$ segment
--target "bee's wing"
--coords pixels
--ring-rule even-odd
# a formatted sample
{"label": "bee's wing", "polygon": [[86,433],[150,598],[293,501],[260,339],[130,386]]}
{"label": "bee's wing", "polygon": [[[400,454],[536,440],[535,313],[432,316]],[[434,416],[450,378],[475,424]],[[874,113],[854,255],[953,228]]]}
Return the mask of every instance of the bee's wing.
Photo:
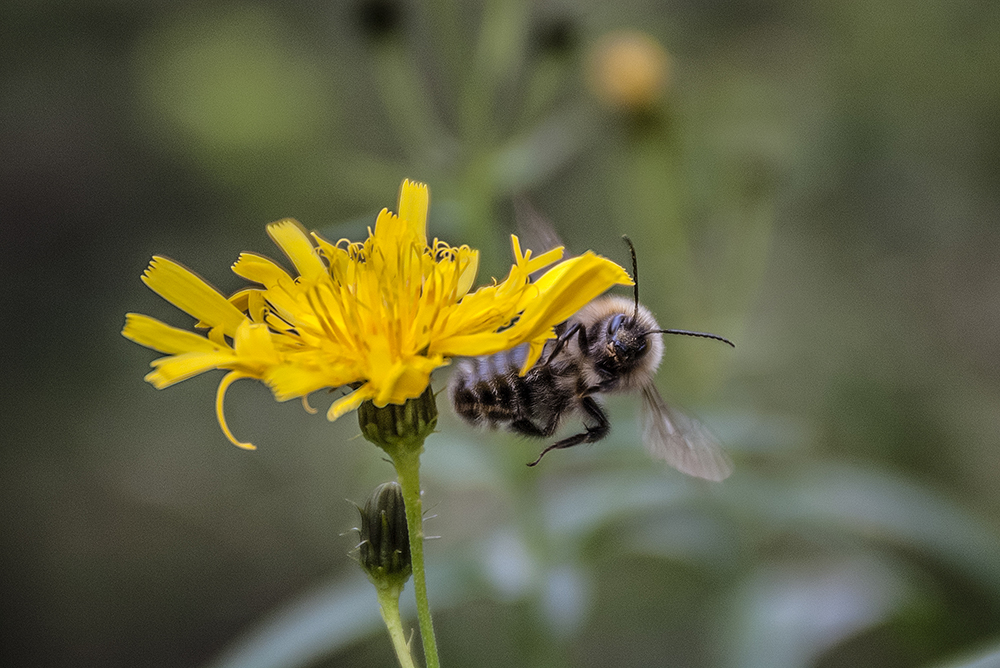
{"label": "bee's wing", "polygon": [[[531,205],[524,196],[518,196],[514,198],[515,222],[522,249],[531,249],[534,257],[560,246],[565,247],[565,243],[560,238],[552,222]],[[532,278],[536,278],[544,272],[540,270]],[[565,253],[564,258],[568,257],[570,253]]]}
{"label": "bee's wing", "polygon": [[714,436],[699,422],[669,408],[653,384],[649,383],[642,388],[643,403],[642,416],[644,441],[652,457],[666,461],[669,465],[686,474],[713,481],[722,481],[732,473],[732,463]]}

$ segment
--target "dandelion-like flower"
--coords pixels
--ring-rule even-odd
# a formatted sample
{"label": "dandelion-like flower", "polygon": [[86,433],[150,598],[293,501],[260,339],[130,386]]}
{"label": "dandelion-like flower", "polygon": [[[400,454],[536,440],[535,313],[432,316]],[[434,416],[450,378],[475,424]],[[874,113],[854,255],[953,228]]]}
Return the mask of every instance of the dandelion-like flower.
{"label": "dandelion-like flower", "polygon": [[591,52],[589,66],[589,83],[599,98],[610,106],[633,112],[650,111],[670,82],[671,66],[670,55],[656,39],[647,33],[636,31],[617,31],[605,35]]}
{"label": "dandelion-like flower", "polygon": [[[122,335],[168,356],[154,360],[146,380],[159,390],[212,369],[229,370],[216,391],[216,412],[226,438],[240,447],[254,449],[253,444],[238,441],[227,426],[223,409],[224,394],[234,381],[248,377],[265,382],[279,402],[300,397],[307,408],[306,395],[321,389],[347,387],[354,390],[332,403],[327,415],[332,421],[369,399],[378,407],[419,397],[429,385],[431,372],[456,356],[481,356],[528,342],[530,349],[523,372],[536,362],[556,326],[614,284],[632,284],[626,272],[615,263],[590,252],[561,262],[562,247],[535,257],[512,236],[514,262],[506,279],[472,291],[480,254],[467,246],[454,247],[436,239],[429,243],[425,232],[430,193],[424,184],[403,181],[396,215],[383,208],[365,242],[329,242],[289,218],[267,226],[268,234],[290,260],[298,275],[294,277],[272,259],[244,252],[231,269],[254,284],[227,298],[184,266],[156,255],[141,278],[152,290],[199,321],[193,326],[207,335],[176,328],[145,315],[128,313]],[[529,275],[554,264],[534,283]]]}

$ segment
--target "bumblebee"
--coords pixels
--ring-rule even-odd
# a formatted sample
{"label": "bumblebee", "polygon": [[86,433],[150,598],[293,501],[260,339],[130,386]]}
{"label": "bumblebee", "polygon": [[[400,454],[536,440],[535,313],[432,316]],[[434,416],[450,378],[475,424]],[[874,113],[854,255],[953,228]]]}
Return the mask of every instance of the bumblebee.
{"label": "bumblebee", "polygon": [[731,341],[715,334],[675,329],[661,329],[650,311],[639,303],[636,253],[626,236],[633,262],[634,299],[611,295],[597,298],[554,329],[557,336],[546,343],[541,357],[522,377],[519,373],[527,355],[527,344],[487,356],[460,360],[449,381],[449,394],[454,410],[462,419],[474,426],[507,430],[527,437],[546,438],[553,436],[566,418],[580,414],[585,430],[548,445],[529,466],[536,466],[549,451],[600,441],[608,435],[611,423],[599,399],[602,394],[639,393],[642,399],[643,439],[652,456],[686,474],[714,481],[724,480],[732,471],[732,463],[708,430],[700,423],[668,407],[653,382],[663,354],[662,334],[675,334],[719,340],[735,347]]}

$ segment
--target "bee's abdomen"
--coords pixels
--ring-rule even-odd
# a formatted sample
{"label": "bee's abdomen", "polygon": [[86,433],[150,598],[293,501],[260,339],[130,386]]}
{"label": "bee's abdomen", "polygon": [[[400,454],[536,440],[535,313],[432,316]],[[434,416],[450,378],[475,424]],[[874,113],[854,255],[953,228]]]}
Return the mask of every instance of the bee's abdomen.
{"label": "bee's abdomen", "polygon": [[552,382],[550,374],[540,372],[536,365],[524,378],[518,374],[525,358],[526,347],[520,346],[513,349],[482,357],[462,360],[458,363],[450,381],[450,395],[455,412],[466,421],[474,425],[492,428],[502,428],[525,419],[533,420],[537,417],[536,402],[538,393],[545,393],[545,384]]}

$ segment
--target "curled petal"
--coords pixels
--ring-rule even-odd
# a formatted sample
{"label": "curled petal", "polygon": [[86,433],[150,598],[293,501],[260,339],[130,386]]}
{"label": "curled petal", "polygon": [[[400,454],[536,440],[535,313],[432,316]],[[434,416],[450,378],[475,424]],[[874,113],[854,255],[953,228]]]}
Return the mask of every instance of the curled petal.
{"label": "curled petal", "polygon": [[330,407],[327,413],[328,420],[334,421],[346,413],[354,410],[366,400],[374,398],[375,392],[370,383],[366,383],[349,394],[335,401]]}
{"label": "curled petal", "polygon": [[256,446],[249,442],[241,442],[236,439],[229,428],[225,419],[224,412],[224,396],[230,385],[238,379],[251,377],[237,371],[232,371],[225,376],[218,386],[216,398],[216,406],[217,418],[223,432],[229,441],[238,447],[249,450],[255,450]]}

